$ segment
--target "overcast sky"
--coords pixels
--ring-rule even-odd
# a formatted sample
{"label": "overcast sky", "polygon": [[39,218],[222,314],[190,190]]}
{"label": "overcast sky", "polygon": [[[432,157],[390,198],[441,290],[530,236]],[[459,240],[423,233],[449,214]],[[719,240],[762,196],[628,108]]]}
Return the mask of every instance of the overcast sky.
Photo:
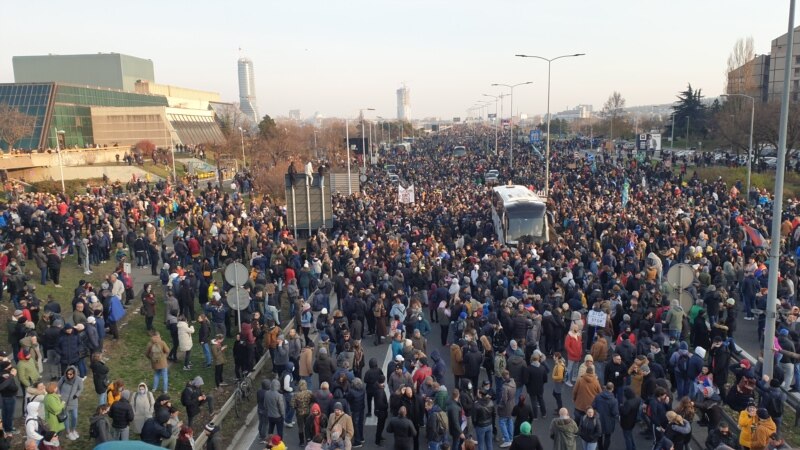
{"label": "overcast sky", "polygon": [[517,52],[551,57],[567,53],[587,53],[582,57],[557,61],[553,64],[551,109],[555,112],[586,102],[598,110],[612,91],[621,91],[629,106],[673,102],[676,93],[690,82],[709,96],[721,94],[727,57],[738,37],[753,36],[757,53],[769,53],[771,40],[787,32],[789,0],[672,0],[664,2],[624,0],[599,1],[579,0],[546,1],[516,0],[322,0],[214,2],[173,0],[122,2],[80,0],[43,8],[41,2],[4,1],[0,31],[0,82],[13,82],[12,55],[118,52],[154,60],[156,82],[219,92],[225,102],[238,100],[237,71],[238,48],[254,61],[258,103],[261,114],[286,115],[290,109],[299,109],[304,117],[318,111],[325,116],[355,117],[359,108],[373,107],[375,116],[396,117],[396,90],[404,81],[411,90],[411,114],[413,118],[466,116],[466,109],[482,98],[481,93],[497,94],[491,83],[513,84],[531,80],[535,84],[515,89],[514,111],[531,115],[546,111],[547,63],[538,60],[515,58]]}

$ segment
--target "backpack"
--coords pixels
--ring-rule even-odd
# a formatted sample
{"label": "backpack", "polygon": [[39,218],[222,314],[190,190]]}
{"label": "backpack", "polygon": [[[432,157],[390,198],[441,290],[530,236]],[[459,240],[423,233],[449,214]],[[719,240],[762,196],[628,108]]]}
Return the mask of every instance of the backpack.
{"label": "backpack", "polygon": [[44,436],[49,430],[49,429],[46,423],[41,417],[37,417],[35,418],[30,418],[26,419],[26,426],[29,421],[35,420],[37,423],[37,428],[36,432],[40,435]]}
{"label": "backpack", "polygon": [[438,436],[444,436],[448,434],[449,427],[449,423],[447,415],[444,411],[437,411],[435,414],[434,433]]}
{"label": "backpack", "polygon": [[150,359],[152,362],[156,362],[161,361],[164,357],[164,353],[161,347],[157,342],[151,345],[149,353]]}
{"label": "backpack", "polygon": [[689,355],[680,354],[678,359],[676,363],[675,369],[676,373],[684,375],[688,373]]}
{"label": "backpack", "polygon": [[90,424],[89,435],[91,438],[95,438],[99,437],[100,433],[99,429],[98,428],[98,422],[100,421],[95,421]]}

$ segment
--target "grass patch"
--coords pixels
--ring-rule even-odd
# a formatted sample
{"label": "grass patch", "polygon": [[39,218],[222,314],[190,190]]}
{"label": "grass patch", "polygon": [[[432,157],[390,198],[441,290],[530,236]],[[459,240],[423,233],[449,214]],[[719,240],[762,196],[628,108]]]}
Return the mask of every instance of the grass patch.
{"label": "grass patch", "polygon": [[[690,167],[686,169],[690,177],[695,170],[701,179],[714,180],[721,176],[728,186],[732,186],[738,181],[742,182],[743,190],[746,189],[747,171],[747,167],[734,167],[713,166],[709,167]],[[766,188],[768,192],[773,192],[775,183],[775,172],[760,172],[752,171],[751,176],[751,183],[753,187],[760,189]],[[784,197],[796,197],[800,196],[800,174],[793,171],[787,171],[784,180]]]}
{"label": "grass patch", "polygon": [[[105,339],[104,354],[108,359],[107,364],[110,370],[109,377],[111,381],[120,378],[124,380],[127,388],[133,392],[141,381],[152,387],[153,375],[149,361],[143,355],[149,339],[143,317],[137,313],[141,303],[137,295],[130,306],[120,328],[120,338],[117,342],[108,334]],[[182,370],[183,353],[178,353],[179,363],[171,363],[169,370],[169,392],[175,407],[182,411],[181,418],[185,420],[185,409],[180,403],[180,394],[188,381],[200,374],[205,382],[202,391],[214,397],[216,410],[220,409],[233,391],[234,368],[232,351],[233,339],[227,339],[227,360],[224,377],[231,385],[217,392],[214,388],[213,368],[204,368],[204,355],[195,335],[191,358],[194,368],[189,371]],[[27,261],[26,270],[33,270],[31,283],[37,286],[36,293],[44,304],[49,294],[60,303],[65,314],[71,311],[71,301],[74,289],[78,286],[79,280],[86,280],[99,288],[105,276],[114,270],[115,264],[111,262],[93,268],[94,274],[84,275],[74,255],[68,255],[62,264],[61,279],[62,288],[55,288],[50,282],[46,287],[38,284],[38,272],[33,261]],[[91,371],[88,371],[84,391],[79,403],[79,423],[78,428],[81,438],[74,442],[63,438],[62,444],[64,448],[80,449],[93,448],[94,442],[89,437],[89,421],[98,403],[98,397],[94,390]],[[161,334],[165,341],[170,346],[169,332],[163,322],[164,314],[164,295],[156,276],[156,284],[157,310],[154,326]],[[229,440],[238,429],[235,416],[231,414],[232,419],[228,420],[222,431],[225,439]],[[193,425],[196,436],[200,434],[204,425],[210,418],[205,408]],[[134,280],[138,294],[143,283],[151,278],[148,271],[147,275],[135,273]],[[14,438],[13,448],[22,448],[24,433]],[[0,310],[0,319],[8,321],[13,310]],[[3,326],[0,330],[0,338],[6,343],[7,329]],[[15,427],[21,430],[25,427],[20,421]],[[218,272],[217,277],[221,281],[222,275]],[[130,438],[138,440],[138,435]],[[195,309],[200,313],[198,304]]]}
{"label": "grass patch", "polygon": [[[65,180],[64,185],[66,192],[70,197],[86,193],[86,185],[89,184],[93,186],[101,185],[104,183],[102,178],[91,178],[89,179],[81,179]],[[30,183],[33,191],[36,192],[43,192],[58,193],[62,192],[61,180],[48,180],[38,182]]]}

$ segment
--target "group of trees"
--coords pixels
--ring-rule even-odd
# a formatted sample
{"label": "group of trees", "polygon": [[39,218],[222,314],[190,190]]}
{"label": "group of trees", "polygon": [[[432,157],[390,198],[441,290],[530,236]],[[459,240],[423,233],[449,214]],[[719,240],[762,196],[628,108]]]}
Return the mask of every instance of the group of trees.
{"label": "group of trees", "polygon": [[17,108],[4,103],[0,103],[0,145],[9,150],[16,147],[15,146],[20,140],[33,134],[36,122],[36,118],[22,112]]}

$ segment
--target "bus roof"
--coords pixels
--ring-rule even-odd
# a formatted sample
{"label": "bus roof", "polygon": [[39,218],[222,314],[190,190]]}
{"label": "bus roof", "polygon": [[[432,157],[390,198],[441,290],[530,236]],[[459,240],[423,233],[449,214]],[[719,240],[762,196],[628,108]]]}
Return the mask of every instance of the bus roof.
{"label": "bus roof", "polygon": [[518,203],[544,203],[544,201],[537,195],[524,186],[518,185],[506,185],[502,186],[493,187],[493,191],[497,193],[506,205]]}

